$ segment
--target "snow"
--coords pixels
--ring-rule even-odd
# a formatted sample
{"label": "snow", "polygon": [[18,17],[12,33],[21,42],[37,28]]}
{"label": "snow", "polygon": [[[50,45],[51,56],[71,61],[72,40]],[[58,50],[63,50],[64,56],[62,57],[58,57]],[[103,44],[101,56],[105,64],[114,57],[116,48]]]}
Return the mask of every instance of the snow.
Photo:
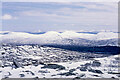
{"label": "snow", "polygon": [[[42,78],[73,78],[83,76],[82,78],[112,78],[110,77],[118,78],[118,75],[116,74],[109,74],[109,72],[118,73],[118,63],[120,63],[116,58],[118,58],[118,55],[111,55],[91,53],[87,53],[72,51],[59,48],[55,48],[46,46],[42,46],[36,44],[61,44],[68,45],[68,44],[73,45],[90,45],[94,44],[96,46],[107,45],[116,46],[118,42],[117,43],[118,37],[118,33],[107,31],[98,32],[97,34],[84,33],[80,33],[72,31],[66,31],[61,33],[54,31],[50,31],[43,34],[32,34],[24,32],[16,32],[4,31],[0,31],[0,38],[2,39],[0,42],[4,43],[2,47],[2,45],[0,45],[0,79],[3,78],[7,77],[12,78],[33,78],[37,77]],[[43,68],[44,65],[48,65],[47,64],[56,64],[65,67],[65,69],[61,70],[57,69]],[[59,75],[64,73],[70,72],[71,69],[75,69],[76,70],[71,73],[75,73],[72,75],[70,75],[66,76],[65,74],[63,75]],[[90,63],[91,65],[87,67],[86,71],[83,71],[79,69],[81,67],[87,65],[85,64]],[[93,61],[95,61],[95,60],[101,63],[102,64],[98,67],[99,66],[92,66]],[[17,68],[14,68],[12,59],[16,61],[16,64],[18,64],[21,66]],[[93,72],[89,70],[89,69],[102,71],[103,74]],[[16,45],[8,44],[6,43],[24,44],[26,45]],[[42,62],[46,64],[39,64],[38,64],[37,61]],[[35,44],[37,45],[29,45],[31,44]],[[72,58],[72,60],[70,59],[68,58]],[[90,58],[93,57],[92,59]],[[36,63],[33,62],[35,62],[36,60]]]}
{"label": "snow", "polygon": [[111,39],[118,38],[118,33],[108,32],[101,32],[96,35],[96,39],[101,40],[107,39]]}
{"label": "snow", "polygon": [[[91,60],[86,61],[82,60],[84,61],[72,62],[56,63],[53,64],[58,64],[63,66],[67,69],[63,70],[49,69],[43,69],[40,67],[43,67],[43,65],[33,66],[34,65],[26,66],[23,68],[19,68],[15,69],[10,67],[0,68],[0,71],[2,71],[0,74],[1,77],[0,78],[8,77],[9,75],[9,78],[22,78],[19,74],[24,74],[25,76],[23,78],[36,78],[34,77],[45,78],[43,77],[48,78],[74,78],[82,74],[85,74],[85,76],[81,78],[109,78],[113,77],[118,78],[116,75],[112,74],[108,74],[107,72],[108,72],[110,68],[106,66],[105,68],[105,65],[111,64],[108,62],[113,61],[110,59],[114,59],[116,56],[117,55],[108,57],[102,58],[96,58],[97,61],[99,59],[100,62],[102,62],[102,66],[98,67],[94,68],[96,67],[92,67],[95,69],[98,69],[102,71],[103,72],[105,73],[104,74],[100,74],[94,73],[87,71],[80,71],[79,69],[75,69],[77,70],[73,72],[77,75],[67,76],[62,75],[64,76],[58,75],[58,74],[67,72],[71,69],[74,69],[78,67],[83,64],[91,62]],[[38,71],[40,70],[40,71],[44,71],[47,73],[42,73]],[[35,74],[33,76],[31,73],[31,72]],[[98,75],[98,77],[97,77],[92,75]],[[103,71],[105,70],[103,69],[107,69],[107,71]],[[25,71],[29,71],[30,72],[25,72]],[[118,71],[117,69],[114,71]],[[8,74],[10,73],[11,75]]]}
{"label": "snow", "polygon": [[117,44],[118,34],[119,33],[111,32],[100,32],[96,34],[82,33],[80,33],[72,31],[66,31],[61,33],[54,31],[49,31],[43,34],[39,34],[35,35],[37,34],[32,34],[24,32],[8,32],[6,33],[8,34],[3,34],[7,32],[3,31],[2,33],[1,31],[0,38],[2,39],[1,42],[4,43],[11,43],[26,44],[55,44],[53,43],[58,44],[64,44],[69,43],[70,45],[70,42],[69,41],[65,42],[63,42],[70,39],[74,41],[75,44],[79,43],[81,42],[77,42],[76,39],[85,39],[91,41],[96,41],[105,40],[103,41],[107,40],[112,39],[116,41]]}

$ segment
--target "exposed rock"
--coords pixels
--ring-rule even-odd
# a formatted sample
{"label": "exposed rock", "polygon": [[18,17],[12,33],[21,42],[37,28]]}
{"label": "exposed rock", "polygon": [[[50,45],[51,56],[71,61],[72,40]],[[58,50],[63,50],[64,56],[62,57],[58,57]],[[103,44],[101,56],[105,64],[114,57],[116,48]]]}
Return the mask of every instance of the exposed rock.
{"label": "exposed rock", "polygon": [[19,73],[20,77],[25,77],[25,75],[24,74],[20,74]]}
{"label": "exposed rock", "polygon": [[85,76],[85,74],[80,74],[81,75],[77,76],[81,78]]}
{"label": "exposed rock", "polygon": [[56,64],[47,64],[45,65],[41,68],[46,68],[55,69],[64,70],[66,68],[64,66]]}
{"label": "exposed rock", "polygon": [[119,72],[108,72],[108,74],[120,74]]}
{"label": "exposed rock", "polygon": [[114,59],[119,60],[120,60],[120,57],[117,57]]}
{"label": "exposed rock", "polygon": [[92,76],[99,77],[101,76],[96,75],[92,75]]}
{"label": "exposed rock", "polygon": [[61,73],[57,75],[62,75],[66,76],[77,75],[75,73],[69,72],[64,72],[66,73]]}
{"label": "exposed rock", "polygon": [[86,66],[82,66],[81,68],[80,66],[80,71],[87,71],[87,67]]}
{"label": "exposed rock", "polygon": [[89,72],[98,73],[99,74],[103,74],[102,71],[98,70],[90,69],[88,69]]}
{"label": "exposed rock", "polygon": [[113,79],[115,79],[115,77],[110,77]]}
{"label": "exposed rock", "polygon": [[87,67],[92,65],[91,64],[91,63],[87,63],[84,65],[82,65]]}
{"label": "exposed rock", "polygon": [[31,71],[27,70],[23,72],[27,72],[33,74],[31,75],[36,75]]}
{"label": "exposed rock", "polygon": [[39,62],[39,64],[44,65],[46,65],[42,62]]}
{"label": "exposed rock", "polygon": [[13,58],[13,67],[16,68],[22,67],[22,66],[17,60]]}
{"label": "exposed rock", "polygon": [[48,71],[40,70],[37,72],[42,73],[51,73]]}
{"label": "exposed rock", "polygon": [[35,66],[38,66],[39,64],[38,60],[32,60],[32,64]]}
{"label": "exposed rock", "polygon": [[97,67],[101,66],[101,63],[100,62],[95,60],[96,61],[93,61],[92,65],[93,67]]}
{"label": "exposed rock", "polygon": [[77,69],[70,69],[69,72],[73,72]]}
{"label": "exposed rock", "polygon": [[4,52],[0,53],[3,55],[6,53]]}
{"label": "exposed rock", "polygon": [[92,65],[89,63],[84,64],[86,65],[81,65],[81,67],[78,67],[76,68],[81,70],[79,71],[87,71],[87,68]]}

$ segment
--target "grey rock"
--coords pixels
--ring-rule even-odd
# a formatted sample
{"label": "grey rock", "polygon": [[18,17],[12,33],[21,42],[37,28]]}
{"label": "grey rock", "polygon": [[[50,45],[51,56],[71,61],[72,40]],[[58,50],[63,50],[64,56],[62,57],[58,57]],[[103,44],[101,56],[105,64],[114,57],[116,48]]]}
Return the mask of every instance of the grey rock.
{"label": "grey rock", "polygon": [[75,73],[69,72],[64,72],[66,73],[61,73],[57,75],[62,75],[66,76],[77,75]]}
{"label": "grey rock", "polygon": [[100,62],[95,60],[96,61],[93,61],[92,65],[93,67],[97,67],[101,66],[101,63]]}
{"label": "grey rock", "polygon": [[73,72],[77,69],[70,69],[69,72]]}
{"label": "grey rock", "polygon": [[49,71],[39,70],[38,73],[49,73]]}
{"label": "grey rock", "polygon": [[90,69],[88,69],[89,72],[98,73],[99,74],[103,74],[102,71],[98,70]]}
{"label": "grey rock", "polygon": [[66,68],[64,66],[56,64],[47,64],[45,65],[41,68],[46,68],[55,69],[64,70]]}
{"label": "grey rock", "polygon": [[24,74],[20,74],[19,73],[20,77],[25,77],[25,75]]}

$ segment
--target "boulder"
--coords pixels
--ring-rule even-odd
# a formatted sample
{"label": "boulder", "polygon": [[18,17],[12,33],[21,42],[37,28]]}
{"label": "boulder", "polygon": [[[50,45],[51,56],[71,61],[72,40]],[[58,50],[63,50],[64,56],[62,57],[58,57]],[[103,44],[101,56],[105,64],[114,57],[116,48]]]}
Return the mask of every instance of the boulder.
{"label": "boulder", "polygon": [[42,67],[40,68],[48,68],[53,69],[64,70],[66,68],[64,66],[56,64],[47,64]]}
{"label": "boulder", "polygon": [[99,74],[103,74],[102,71],[98,70],[90,69],[88,69],[89,72],[98,73]]}

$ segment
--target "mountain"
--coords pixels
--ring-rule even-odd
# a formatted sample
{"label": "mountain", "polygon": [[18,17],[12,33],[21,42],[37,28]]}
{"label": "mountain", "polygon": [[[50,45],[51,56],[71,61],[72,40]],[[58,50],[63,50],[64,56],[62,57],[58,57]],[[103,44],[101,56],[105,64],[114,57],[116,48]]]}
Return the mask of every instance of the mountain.
{"label": "mountain", "polygon": [[42,45],[47,44],[53,44],[68,45],[78,45],[82,46],[80,45],[85,46],[107,46],[105,45],[109,46],[107,45],[112,46],[118,46],[118,33],[110,32],[99,32],[95,34],[78,32],[69,31],[61,32],[61,33],[53,31],[45,32],[42,33],[42,32],[35,34],[36,33],[31,34],[33,33],[21,32],[16,32],[4,31],[2,32],[1,30],[0,34],[0,38],[2,39],[0,42],[3,43],[18,44],[38,44]]}

